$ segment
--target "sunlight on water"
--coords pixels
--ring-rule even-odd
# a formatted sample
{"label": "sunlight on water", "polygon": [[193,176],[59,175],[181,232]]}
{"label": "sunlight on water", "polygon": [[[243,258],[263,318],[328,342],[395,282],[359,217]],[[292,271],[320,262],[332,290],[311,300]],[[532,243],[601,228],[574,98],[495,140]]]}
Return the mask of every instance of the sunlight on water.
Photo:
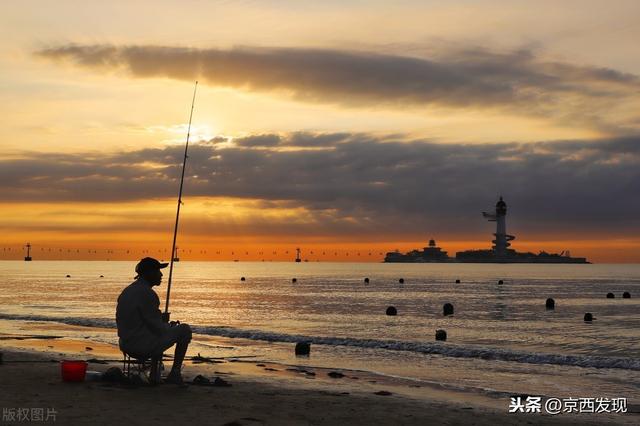
{"label": "sunlight on water", "polygon": [[[562,370],[577,384],[602,378],[602,372],[587,377],[567,367],[616,367],[607,369],[605,390],[625,375],[633,390],[640,382],[640,265],[529,265],[296,263],[215,263],[183,262],[176,264],[171,300],[172,318],[193,324],[200,333],[247,339],[260,346],[268,342],[283,350],[272,355],[288,360],[284,343],[307,337],[322,343],[315,352],[315,361],[335,365],[337,359],[348,368],[369,368],[395,375],[441,381],[440,371],[457,371],[458,383],[495,389],[497,379],[503,380],[502,389],[508,389],[514,376],[527,372],[528,382],[541,383],[532,373]],[[0,317],[9,320],[38,319],[101,325],[112,325],[118,293],[133,280],[135,262],[0,262],[0,279],[4,290],[0,295]],[[447,343],[434,343],[435,329],[447,330]],[[453,303],[455,315],[445,317],[442,313],[443,303]],[[157,290],[163,306],[167,286],[165,281]],[[554,297],[557,308],[547,311],[544,300]],[[583,322],[584,312],[591,312],[597,319],[592,323]],[[384,315],[388,306],[397,307],[398,315],[394,317]],[[631,292],[632,299],[621,298],[624,291]],[[607,292],[614,292],[616,299],[605,299]]]}

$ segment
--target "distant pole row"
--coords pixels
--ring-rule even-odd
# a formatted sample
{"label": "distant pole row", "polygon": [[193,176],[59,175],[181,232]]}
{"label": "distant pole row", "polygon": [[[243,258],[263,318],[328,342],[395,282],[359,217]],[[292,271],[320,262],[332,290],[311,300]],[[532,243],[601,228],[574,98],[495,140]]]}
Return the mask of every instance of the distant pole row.
{"label": "distant pole row", "polygon": [[[246,256],[266,258],[273,256],[291,256],[292,261],[306,261],[310,259],[316,259],[321,256],[326,258],[342,256],[349,257],[369,257],[374,258],[385,255],[383,252],[372,250],[340,250],[312,249],[304,251],[305,255],[301,249],[283,250],[257,250],[231,249],[224,250],[208,249],[182,249],[176,246],[175,257],[193,255],[197,257],[231,256],[233,258]],[[0,256],[5,258],[22,254],[29,258],[36,258],[42,255],[45,259],[48,255],[67,255],[71,257],[81,255],[112,255],[123,256],[130,255],[132,260],[139,256],[168,255],[169,249],[134,249],[102,248],[98,249],[90,248],[74,248],[49,246],[35,247],[29,243],[23,246],[6,246],[1,248]]]}

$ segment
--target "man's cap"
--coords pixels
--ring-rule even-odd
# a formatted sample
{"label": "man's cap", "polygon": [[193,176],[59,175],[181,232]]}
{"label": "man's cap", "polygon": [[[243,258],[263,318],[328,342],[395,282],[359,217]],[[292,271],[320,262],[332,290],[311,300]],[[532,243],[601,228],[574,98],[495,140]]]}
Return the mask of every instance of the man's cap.
{"label": "man's cap", "polygon": [[135,273],[140,273],[152,270],[157,270],[165,268],[170,264],[166,263],[160,263],[157,259],[148,257],[141,259],[138,263],[135,268]]}

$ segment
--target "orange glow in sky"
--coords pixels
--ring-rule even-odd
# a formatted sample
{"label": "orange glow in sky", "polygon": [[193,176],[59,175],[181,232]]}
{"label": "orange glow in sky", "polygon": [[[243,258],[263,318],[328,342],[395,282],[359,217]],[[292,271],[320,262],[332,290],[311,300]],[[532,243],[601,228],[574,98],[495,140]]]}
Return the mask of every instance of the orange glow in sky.
{"label": "orange glow in sky", "polygon": [[639,3],[622,2],[613,8],[603,2],[585,0],[578,15],[572,2],[403,2],[391,5],[386,2],[249,2],[201,3],[196,12],[179,1],[165,1],[149,15],[150,2],[88,3],[65,0],[45,3],[5,2],[0,6],[0,116],[1,249],[0,259],[20,259],[25,243],[33,243],[35,259],[134,259],[147,254],[166,259],[172,236],[181,159],[194,80],[199,79],[178,245],[185,260],[291,260],[299,246],[309,261],[380,261],[386,251],[420,249],[432,237],[452,256],[457,251],[490,247],[494,229],[479,216],[502,193],[509,201],[509,230],[518,236],[513,245],[518,251],[570,252],[597,262],[640,262],[640,207],[637,203],[640,154],[640,60],[637,54]]}

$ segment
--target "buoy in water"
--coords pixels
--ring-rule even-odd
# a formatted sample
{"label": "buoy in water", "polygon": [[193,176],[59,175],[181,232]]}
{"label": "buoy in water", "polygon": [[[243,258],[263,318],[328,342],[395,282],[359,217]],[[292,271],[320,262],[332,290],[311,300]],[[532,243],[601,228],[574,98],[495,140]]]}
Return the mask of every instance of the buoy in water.
{"label": "buoy in water", "polygon": [[397,315],[397,309],[395,307],[391,306],[389,307],[388,307],[386,311],[386,315],[390,316],[394,316]]}
{"label": "buoy in water", "polygon": [[612,299],[616,297],[615,296],[613,293],[610,292],[606,294],[606,298],[608,299]]}
{"label": "buoy in water", "polygon": [[364,278],[364,283],[367,284],[370,282],[369,278]]}
{"label": "buoy in water", "polygon": [[447,303],[443,305],[443,314],[444,316],[453,315],[454,311],[454,308],[452,304],[451,303]]}
{"label": "buoy in water", "polygon": [[498,283],[499,284],[503,284],[504,283],[503,280],[499,280]]}
{"label": "buoy in water", "polygon": [[295,347],[295,354],[298,355],[309,355],[310,353],[310,343],[308,342],[298,342]]}
{"label": "buoy in water", "polygon": [[292,281],[292,283],[296,283],[297,282],[297,278],[293,278]]}
{"label": "buoy in water", "polygon": [[67,273],[66,277],[69,278],[72,276],[68,274]]}
{"label": "buoy in water", "polygon": [[584,321],[586,322],[590,322],[594,319],[592,314],[590,313],[585,313],[584,316]]}
{"label": "buoy in water", "polygon": [[546,309],[551,310],[553,310],[555,307],[555,302],[553,298],[548,298],[546,301]]}
{"label": "buoy in water", "polygon": [[242,278],[239,280],[244,281],[246,280],[245,277],[240,277]]}
{"label": "buoy in water", "polygon": [[456,279],[455,282],[456,284],[457,282],[457,284],[461,282],[460,279]]}
{"label": "buoy in water", "polygon": [[437,329],[435,335],[435,339],[438,341],[446,341],[447,337],[447,334],[445,330],[439,329]]}
{"label": "buoy in water", "polygon": [[104,278],[104,275],[100,275],[100,278]]}
{"label": "buoy in water", "polygon": [[631,298],[631,296],[629,292],[624,292],[622,296],[622,297],[626,299]]}
{"label": "buoy in water", "polygon": [[400,278],[399,281],[400,284],[403,284],[404,282],[404,278]]}

